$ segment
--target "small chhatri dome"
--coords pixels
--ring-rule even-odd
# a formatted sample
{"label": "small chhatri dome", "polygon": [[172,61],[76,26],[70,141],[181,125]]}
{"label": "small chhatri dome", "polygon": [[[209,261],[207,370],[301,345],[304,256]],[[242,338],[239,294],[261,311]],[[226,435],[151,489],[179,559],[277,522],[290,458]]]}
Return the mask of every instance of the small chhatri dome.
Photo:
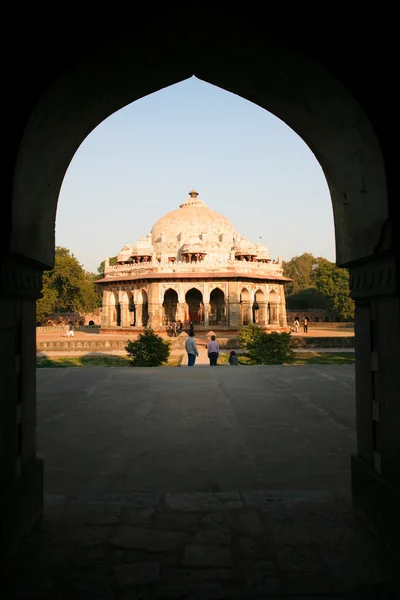
{"label": "small chhatri dome", "polygon": [[255,248],[256,248],[258,258],[269,259],[270,257],[268,250],[265,246],[259,243],[260,244],[256,244]]}
{"label": "small chhatri dome", "polygon": [[248,240],[244,237],[242,237],[235,245],[235,254],[250,255],[256,256],[257,255],[257,251],[254,245]]}
{"label": "small chhatri dome", "polygon": [[120,251],[117,257],[117,262],[123,262],[128,261],[132,254],[132,246],[129,244],[125,244],[123,248]]}
{"label": "small chhatri dome", "polygon": [[153,253],[153,246],[149,240],[149,239],[145,237],[141,237],[136,243],[133,247],[132,255],[149,255]]}

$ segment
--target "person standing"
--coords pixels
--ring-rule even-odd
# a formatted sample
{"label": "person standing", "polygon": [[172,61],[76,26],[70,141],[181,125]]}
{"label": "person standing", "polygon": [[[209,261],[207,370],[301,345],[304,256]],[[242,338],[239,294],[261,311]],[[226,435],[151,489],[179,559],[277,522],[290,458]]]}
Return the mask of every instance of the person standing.
{"label": "person standing", "polygon": [[185,342],[185,348],[188,355],[188,366],[194,366],[196,358],[199,354],[196,342],[194,338],[194,334],[191,330]]}
{"label": "person standing", "polygon": [[304,333],[308,333],[308,326],[309,322],[308,317],[305,317],[304,320]]}
{"label": "person standing", "polygon": [[179,320],[178,323],[178,336],[181,332],[182,333],[183,328],[183,324],[181,320]]}
{"label": "person standing", "polygon": [[177,335],[177,324],[174,319],[174,322],[173,320],[171,324],[172,332],[172,337],[176,337]]}
{"label": "person standing", "polygon": [[298,333],[300,322],[299,324],[299,320],[297,316],[296,315],[294,322],[294,332],[297,333]]}
{"label": "person standing", "polygon": [[216,340],[216,336],[212,334],[211,339],[207,345],[207,349],[209,361],[210,361],[210,366],[216,366],[219,354],[219,345],[217,341]]}

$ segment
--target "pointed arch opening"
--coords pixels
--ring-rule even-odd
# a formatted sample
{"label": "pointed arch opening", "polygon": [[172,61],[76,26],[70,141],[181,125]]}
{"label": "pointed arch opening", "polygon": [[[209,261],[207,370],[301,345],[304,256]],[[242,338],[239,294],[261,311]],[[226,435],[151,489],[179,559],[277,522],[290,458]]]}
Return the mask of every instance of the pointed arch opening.
{"label": "pointed arch opening", "polygon": [[186,292],[185,299],[185,322],[190,323],[200,324],[200,325],[204,323],[204,311],[203,296],[201,292],[196,288],[191,288]]}
{"label": "pointed arch opening", "polygon": [[209,320],[209,325],[227,325],[227,317],[226,300],[224,292],[218,287],[213,289],[210,295]]}
{"label": "pointed arch opening", "polygon": [[177,292],[171,288],[165,290],[163,304],[162,303],[163,310],[163,326],[169,327],[171,323],[177,320],[178,296]]}

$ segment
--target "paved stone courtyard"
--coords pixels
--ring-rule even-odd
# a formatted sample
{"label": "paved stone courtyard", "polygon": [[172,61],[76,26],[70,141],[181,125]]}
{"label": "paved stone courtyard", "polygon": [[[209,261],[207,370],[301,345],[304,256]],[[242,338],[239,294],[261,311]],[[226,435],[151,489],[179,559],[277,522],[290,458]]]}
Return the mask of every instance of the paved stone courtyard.
{"label": "paved stone courtyard", "polygon": [[[383,542],[372,537],[356,520],[351,509],[349,455],[355,450],[354,370],[352,366],[310,366],[129,369],[124,368],[48,369],[38,370],[38,447],[45,460],[45,517],[37,529],[4,568],[1,598],[85,598],[180,599],[343,598],[356,584],[394,581],[400,564]],[[357,598],[373,598],[361,590]]]}

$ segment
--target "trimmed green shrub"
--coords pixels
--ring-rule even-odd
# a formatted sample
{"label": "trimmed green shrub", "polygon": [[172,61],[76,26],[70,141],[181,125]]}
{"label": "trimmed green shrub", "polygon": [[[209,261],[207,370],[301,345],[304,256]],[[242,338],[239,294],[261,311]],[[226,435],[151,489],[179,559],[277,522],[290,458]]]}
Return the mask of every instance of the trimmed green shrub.
{"label": "trimmed green shrub", "polygon": [[131,366],[144,367],[154,367],[161,366],[168,361],[171,350],[171,345],[169,341],[154,333],[153,328],[147,328],[139,335],[137,339],[133,341],[129,340],[125,348],[131,360]]}
{"label": "trimmed green shrub", "polygon": [[294,360],[295,354],[292,348],[292,342],[290,333],[282,332],[283,333],[276,332],[266,333],[257,325],[250,324],[242,329],[239,334],[239,341],[240,345],[251,364],[275,365],[287,363]]}

